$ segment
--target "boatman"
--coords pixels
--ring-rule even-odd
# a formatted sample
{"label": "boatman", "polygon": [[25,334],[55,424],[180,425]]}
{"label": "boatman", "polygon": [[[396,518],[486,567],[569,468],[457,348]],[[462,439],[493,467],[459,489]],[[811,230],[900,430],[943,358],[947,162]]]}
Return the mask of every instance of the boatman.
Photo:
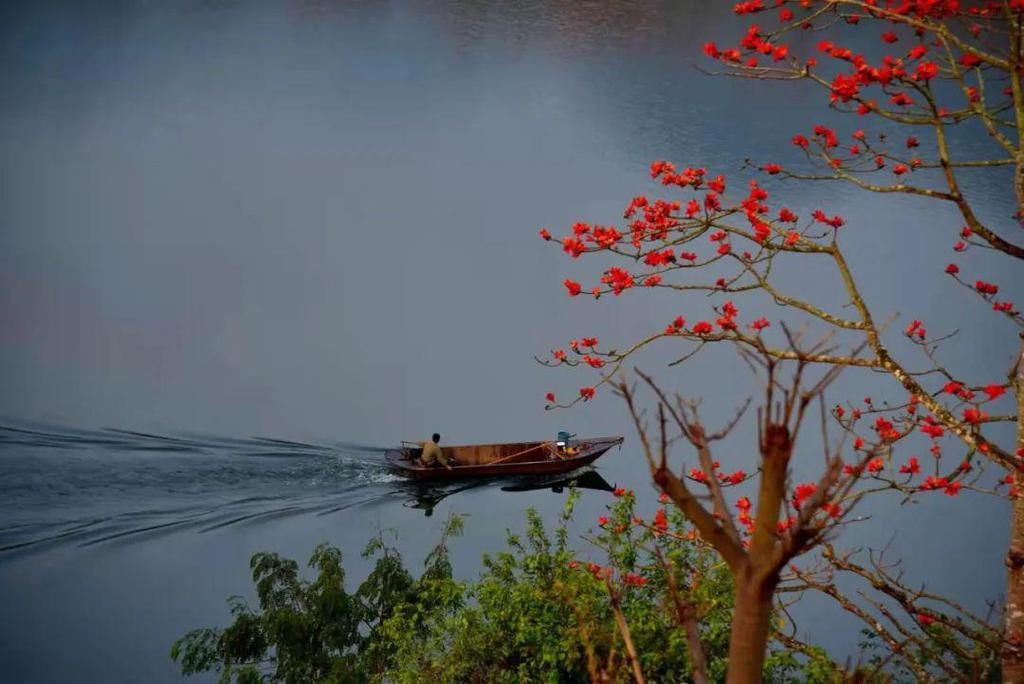
{"label": "boatman", "polygon": [[430,441],[424,442],[421,456],[419,460],[422,466],[431,466],[442,465],[450,470],[451,468],[446,458],[445,458],[439,445],[440,437],[439,433],[434,433]]}

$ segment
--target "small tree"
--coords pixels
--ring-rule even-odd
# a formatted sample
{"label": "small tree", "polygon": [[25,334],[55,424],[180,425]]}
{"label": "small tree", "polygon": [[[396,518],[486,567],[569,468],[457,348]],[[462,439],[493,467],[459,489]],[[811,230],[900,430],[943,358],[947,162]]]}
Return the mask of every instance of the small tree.
{"label": "small tree", "polygon": [[[740,189],[702,167],[679,168],[667,161],[653,162],[650,177],[685,194],[675,199],[634,198],[625,209],[626,228],[577,223],[560,244],[573,259],[594,251],[619,257],[625,263],[607,268],[594,288],[566,279],[569,296],[621,294],[638,286],[718,295],[722,300],[706,318],[689,324],[681,315],[621,352],[600,348],[595,337],[572,341],[570,353],[556,349],[548,365],[586,365],[601,370],[600,384],[609,383],[630,356],[657,340],[687,341],[693,345],[679,360],[688,360],[712,343],[730,342],[765,359],[881,373],[892,378],[905,397],[888,404],[833,408],[832,415],[847,432],[855,433],[873,413],[872,436],[855,435],[856,463],[844,465],[835,482],[893,474],[894,489],[913,497],[939,491],[954,497],[963,489],[990,490],[978,476],[987,461],[1005,470],[998,493],[1012,499],[1002,665],[1004,681],[1024,681],[1024,498],[1016,496],[1024,449],[1024,349],[1017,338],[1024,320],[1013,303],[1000,294],[1006,287],[984,277],[962,278],[960,263],[945,264],[943,277],[974,292],[1004,323],[984,335],[1001,339],[1011,369],[1005,378],[966,379],[940,362],[937,348],[944,338],[930,335],[920,319],[900,326],[928,366],[921,371],[891,348],[883,320],[893,313],[871,309],[846,258],[847,243],[858,238],[841,215],[819,208],[803,220],[786,206],[769,206],[769,191],[754,179]],[[834,129],[823,125],[792,138],[811,170],[789,169],[774,159],[750,164],[769,176],[803,182],[839,181],[882,196],[905,195],[954,205],[964,221],[953,248],[959,255],[986,250],[1016,261],[1024,257],[1019,231],[1024,211],[1024,90],[1019,75],[1024,67],[1024,3],[1014,0],[963,2],[956,0],[777,0],[770,9],[760,0],[736,3],[737,15],[771,15],[746,30],[735,48],[706,44],[703,51],[733,77],[812,83],[825,91],[831,109],[880,122],[881,132],[852,131],[846,144]],[[656,479],[697,526],[741,576],[744,564],[780,542],[762,537],[742,563],[720,514],[709,519],[655,460]],[[777,272],[808,262],[832,267],[846,307],[816,305],[812,293],[787,291],[778,282]],[[830,336],[830,345],[801,350],[788,339],[773,344],[766,309],[741,324],[739,309],[766,301],[783,308],[788,318]],[[789,496],[774,489],[786,480],[771,463],[776,444],[786,445],[770,405],[762,416],[761,487],[767,525]],[[1017,207],[1015,221],[986,221],[972,199],[963,175],[985,176],[986,186],[1006,187]],[[913,433],[926,435],[936,462],[933,473],[923,478],[917,460],[894,464],[894,446]],[[958,155],[954,128],[974,125],[984,128],[1000,152],[981,159]],[[816,55],[797,55],[786,40],[809,30],[820,34]],[[849,44],[865,34],[886,50],[871,57]],[[549,393],[549,408],[592,399],[597,385],[581,388],[578,398],[560,403]],[[757,614],[749,630],[762,645],[764,619]],[[724,507],[714,489],[717,480],[704,465],[715,507]],[[1016,439],[1006,439],[999,425],[1016,423]],[[737,583],[737,621],[745,601]],[[691,438],[700,456],[704,443]],[[951,435],[963,446],[946,446]]]}

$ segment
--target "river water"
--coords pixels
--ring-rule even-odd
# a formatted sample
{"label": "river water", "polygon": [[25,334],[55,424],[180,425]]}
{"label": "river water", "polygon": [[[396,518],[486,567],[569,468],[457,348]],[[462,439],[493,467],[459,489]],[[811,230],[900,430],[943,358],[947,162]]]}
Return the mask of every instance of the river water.
{"label": "river water", "polygon": [[[644,0],[637,2],[383,2],[316,0],[125,0],[97,3],[51,0],[0,6],[0,488],[0,669],[6,682],[177,681],[169,643],[189,628],[225,623],[227,595],[249,592],[248,557],[268,548],[302,560],[322,540],[341,546],[354,579],[367,569],[357,553],[378,527],[395,528],[410,563],[419,563],[449,511],[469,513],[466,535],[453,547],[456,571],[470,577],[531,505],[550,517],[565,503],[564,483],[504,481],[429,490],[410,488],[380,465],[384,448],[438,431],[446,443],[517,441],[573,432],[628,437],[585,481],[577,532],[587,528],[605,508],[612,484],[652,492],[627,415],[608,393],[573,411],[544,412],[544,392],[572,395],[590,376],[544,369],[530,358],[586,334],[618,346],[662,327],[676,315],[707,316],[707,299],[640,296],[585,302],[565,297],[563,278],[594,279],[597,265],[570,261],[536,237],[540,226],[562,235],[575,220],[613,223],[634,194],[661,192],[646,179],[650,160],[667,159],[741,177],[745,157],[787,162],[791,136],[823,121],[847,131],[862,124],[828,113],[821,92],[710,77],[693,69],[704,40],[733,41],[742,30],[727,2]],[[949,366],[987,383],[1004,377],[1013,349],[1012,332],[963,292],[934,277],[948,263],[960,221],[945,207],[904,198],[880,201],[834,185],[777,189],[799,214],[823,206],[857,232],[847,256],[880,320],[898,313],[969,332],[943,347]],[[934,497],[913,507],[882,497],[848,536],[851,544],[895,544],[911,575],[978,608],[1001,595],[1007,507],[996,499]],[[714,425],[755,389],[747,370],[725,349],[669,371],[675,350],[661,350],[637,362],[673,389],[704,398],[703,412]],[[856,630],[813,604],[800,614],[801,632],[840,652],[856,643]],[[849,373],[828,398],[901,397],[885,378]],[[731,469],[756,467],[752,426],[745,422],[716,455]],[[1009,218],[1013,200],[998,184],[967,181],[983,216]],[[780,283],[829,300],[835,286],[812,267],[779,272]],[[979,254],[973,264],[1020,301],[1006,262]],[[821,451],[807,438],[795,465],[797,479],[817,478]],[[959,139],[972,159],[992,152],[983,135]],[[912,354],[896,324],[889,344],[896,353]],[[793,50],[811,51],[817,36],[795,37]]]}

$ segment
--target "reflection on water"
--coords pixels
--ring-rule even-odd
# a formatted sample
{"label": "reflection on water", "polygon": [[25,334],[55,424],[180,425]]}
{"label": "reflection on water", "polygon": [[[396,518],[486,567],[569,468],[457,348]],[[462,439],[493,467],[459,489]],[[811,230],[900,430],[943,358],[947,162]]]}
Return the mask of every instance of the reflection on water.
{"label": "reflection on water", "polygon": [[397,491],[412,496],[403,505],[411,508],[422,509],[427,517],[432,515],[434,507],[445,498],[464,491],[489,487],[499,487],[502,492],[520,492],[546,490],[561,494],[569,487],[599,491],[611,492],[615,489],[599,473],[588,466],[578,472],[553,476],[522,476],[498,478],[486,478],[443,484],[410,480],[399,487]]}

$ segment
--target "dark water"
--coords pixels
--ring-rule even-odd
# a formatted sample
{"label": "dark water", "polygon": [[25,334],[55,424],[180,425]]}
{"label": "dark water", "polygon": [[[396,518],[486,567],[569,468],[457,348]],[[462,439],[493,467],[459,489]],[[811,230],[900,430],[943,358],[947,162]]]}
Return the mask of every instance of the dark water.
{"label": "dark water", "polygon": [[[168,644],[188,628],[226,620],[225,596],[247,591],[249,555],[268,548],[302,559],[322,540],[341,546],[354,579],[366,569],[357,552],[378,527],[396,528],[411,563],[419,562],[449,511],[468,512],[467,534],[454,547],[457,572],[469,577],[530,505],[551,517],[564,503],[565,489],[501,482],[423,492],[404,485],[380,467],[382,447],[440,431],[446,443],[514,441],[571,432],[628,436],[622,451],[604,457],[580,504],[580,531],[604,511],[611,483],[651,492],[624,408],[606,394],[572,412],[544,412],[544,392],[573,395],[591,376],[543,369],[530,358],[585,334],[623,346],[679,315],[704,317],[710,304],[704,297],[628,296],[585,302],[565,297],[562,279],[592,280],[601,266],[570,261],[535,236],[542,225],[561,235],[576,220],[611,224],[634,194],[663,192],[646,180],[650,160],[667,159],[745,178],[743,159],[791,162],[790,136],[824,122],[847,132],[864,123],[829,114],[818,91],[704,77],[693,68],[705,39],[731,43],[743,29],[726,2],[652,0],[617,2],[114,0],[98,3],[51,0],[0,5],[0,416],[0,560],[0,677],[7,682],[175,681]],[[947,368],[985,384],[1006,376],[1016,335],[966,292],[935,276],[948,262],[961,223],[949,207],[910,198],[871,199],[840,185],[769,185],[798,214],[822,207],[847,218],[848,260],[879,320],[895,315],[924,319],[932,331],[964,330],[942,349]],[[910,575],[979,609],[1001,594],[1007,506],[998,500],[966,496],[907,505],[880,496],[847,536],[850,545],[895,543]],[[756,387],[731,350],[718,349],[674,370],[664,366],[679,350],[657,349],[637,362],[675,391],[704,398],[705,417],[727,416]],[[857,639],[830,611],[812,606],[799,615],[802,633],[842,653]],[[806,265],[779,271],[779,285],[840,308],[828,274]],[[828,400],[904,397],[887,379],[855,373],[843,377]],[[966,185],[985,220],[1010,221],[1012,198],[999,184],[968,179]],[[716,454],[728,469],[756,467],[752,425],[745,423]],[[1018,302],[1024,296],[1005,259],[977,253],[970,265]],[[797,480],[817,479],[822,459],[816,435],[808,436],[794,462]],[[966,159],[991,155],[992,142],[970,130],[956,141]],[[885,336],[892,352],[914,360],[897,323]],[[743,302],[740,315],[785,315],[759,301]],[[794,38],[794,51],[810,52],[819,36]]]}
{"label": "dark water", "polygon": [[[525,501],[559,507],[569,486],[607,497],[613,486],[592,468],[561,476],[501,478],[456,483],[418,484],[395,475],[382,463],[385,448],[344,443],[314,444],[269,438],[231,438],[206,435],[160,435],[115,429],[75,430],[38,425],[0,425],[0,594],[6,609],[0,665],[16,681],[174,680],[174,671],[166,656],[169,643],[189,627],[224,622],[223,600],[229,593],[248,592],[245,557],[258,549],[279,549],[302,558],[316,542],[329,541],[341,544],[357,577],[364,567],[356,552],[380,528],[399,531],[401,547],[415,564],[437,538],[437,521],[453,509],[441,502],[460,496],[476,531],[468,537],[472,549],[498,548],[500,538],[483,541],[480,531],[501,531],[494,519],[475,525],[473,494],[491,501],[484,507],[515,527]],[[461,574],[472,574],[477,564],[463,546]]]}

